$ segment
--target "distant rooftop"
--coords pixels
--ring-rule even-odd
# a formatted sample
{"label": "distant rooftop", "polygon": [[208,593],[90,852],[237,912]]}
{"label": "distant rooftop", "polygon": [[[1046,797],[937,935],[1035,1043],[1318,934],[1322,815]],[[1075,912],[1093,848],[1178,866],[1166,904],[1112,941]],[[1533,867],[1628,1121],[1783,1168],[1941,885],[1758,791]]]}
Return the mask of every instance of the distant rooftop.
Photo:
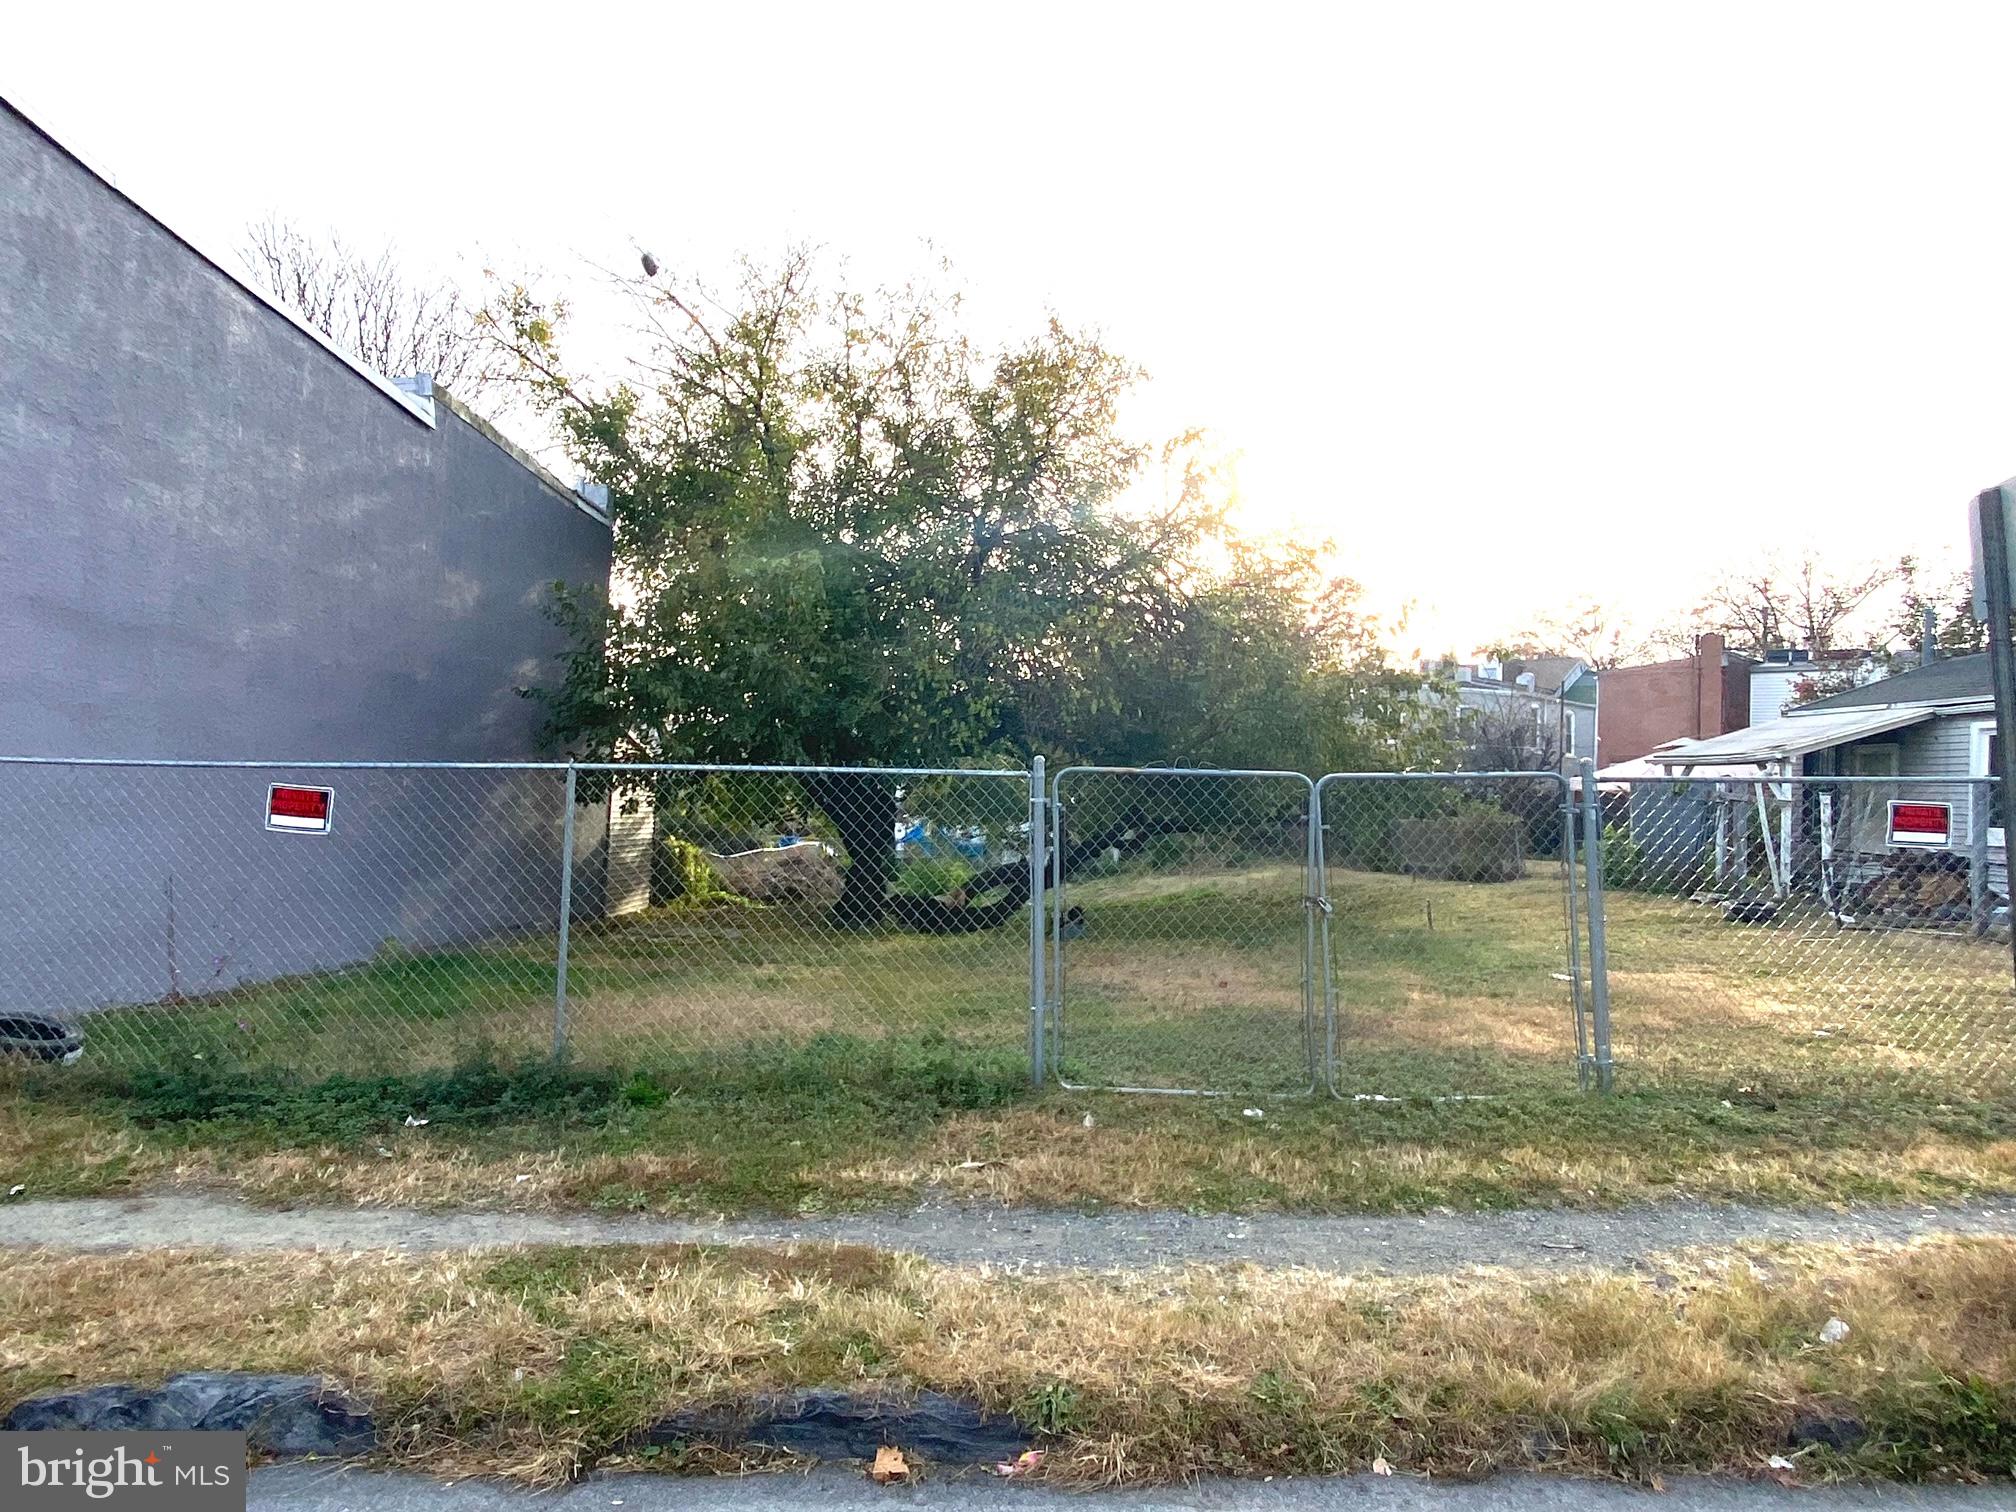
{"label": "distant rooftop", "polygon": [[1526,658],[1507,659],[1503,664],[1502,674],[1505,681],[1512,682],[1522,673],[1533,673],[1537,690],[1550,693],[1559,691],[1571,674],[1584,664],[1574,656],[1549,655]]}
{"label": "distant rooftop", "polygon": [[1981,653],[1935,660],[1930,664],[1807,704],[1787,716],[1796,717],[1837,710],[1917,704],[1961,703],[1987,700],[1993,697],[1988,655]]}

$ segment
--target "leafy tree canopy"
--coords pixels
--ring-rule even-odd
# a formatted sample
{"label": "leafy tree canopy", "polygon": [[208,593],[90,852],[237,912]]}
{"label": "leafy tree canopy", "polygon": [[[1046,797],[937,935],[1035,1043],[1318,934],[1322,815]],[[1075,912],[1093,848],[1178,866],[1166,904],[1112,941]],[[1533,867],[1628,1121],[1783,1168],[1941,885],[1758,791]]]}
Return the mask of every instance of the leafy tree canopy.
{"label": "leafy tree canopy", "polygon": [[[1060,758],[1229,765],[1408,764],[1426,751],[1416,680],[1387,671],[1350,583],[1325,579],[1314,551],[1244,541],[1227,527],[1222,492],[1194,437],[1162,452],[1163,494],[1144,499],[1155,454],[1120,433],[1117,407],[1139,373],[1092,334],[1057,322],[1006,348],[984,352],[959,328],[957,302],[916,286],[865,293],[821,287],[814,257],[797,251],[773,265],[749,264],[724,295],[649,272],[634,284],[643,345],[622,381],[598,386],[572,373],[562,352],[566,312],[517,287],[493,303],[485,322],[587,474],[612,488],[616,530],[615,599],[563,586],[556,611],[574,633],[563,685],[547,696],[553,737],[585,756],[629,760],[936,766],[1041,751]],[[886,806],[857,787],[807,790],[839,825],[845,808],[872,810],[847,837],[857,871]]]}

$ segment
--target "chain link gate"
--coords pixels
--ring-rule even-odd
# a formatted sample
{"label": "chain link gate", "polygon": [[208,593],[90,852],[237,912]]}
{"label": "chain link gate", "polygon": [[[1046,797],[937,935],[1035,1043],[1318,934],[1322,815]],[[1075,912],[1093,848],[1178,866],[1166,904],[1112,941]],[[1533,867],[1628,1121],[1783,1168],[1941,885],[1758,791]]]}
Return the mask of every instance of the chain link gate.
{"label": "chain link gate", "polygon": [[1577,826],[1570,785],[1558,771],[1477,773],[1335,773],[1316,786],[1315,868],[1319,878],[1324,1068],[1333,1095],[1367,1100],[1557,1091],[1573,1077],[1587,1086],[1602,1051],[1594,996],[1587,988],[1579,924],[1584,910],[1574,858]]}
{"label": "chain link gate", "polygon": [[1059,770],[1051,787],[1047,1065],[1064,1088],[1180,1093],[1308,1094],[1321,1085],[1314,958],[1314,785],[1305,774],[1278,771],[1072,767]]}

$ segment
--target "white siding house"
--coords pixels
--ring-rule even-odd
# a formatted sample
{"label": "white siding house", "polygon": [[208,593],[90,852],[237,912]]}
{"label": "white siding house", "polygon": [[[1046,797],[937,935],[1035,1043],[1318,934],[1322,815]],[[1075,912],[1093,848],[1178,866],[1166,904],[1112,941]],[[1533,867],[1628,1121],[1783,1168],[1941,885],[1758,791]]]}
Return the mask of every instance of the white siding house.
{"label": "white siding house", "polygon": [[1890,799],[1949,804],[1952,818],[1945,849],[1969,856],[1995,892],[2007,894],[2004,834],[1990,779],[1994,757],[1993,699],[1986,654],[1942,660],[1820,700],[1718,737],[1672,742],[1653,751],[1645,761],[1674,776],[1750,763],[1758,775],[1748,783],[1768,794],[1767,801],[1793,813],[1786,826],[1788,849],[1811,828],[1797,815],[1803,778],[1894,777],[1910,781],[1835,789],[1835,803],[1851,818],[1856,849],[1865,862],[1891,849],[1885,822]]}

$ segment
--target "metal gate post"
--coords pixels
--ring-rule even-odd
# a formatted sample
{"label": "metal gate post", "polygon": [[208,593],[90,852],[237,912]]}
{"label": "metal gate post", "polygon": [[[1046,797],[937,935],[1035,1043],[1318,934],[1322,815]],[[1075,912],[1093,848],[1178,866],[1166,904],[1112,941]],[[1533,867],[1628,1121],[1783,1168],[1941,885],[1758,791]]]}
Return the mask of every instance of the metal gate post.
{"label": "metal gate post", "polygon": [[1576,1049],[1576,1074],[1579,1091],[1588,1091],[1594,1059],[1590,1053],[1588,1015],[1586,1009],[1580,945],[1580,927],[1576,876],[1578,811],[1573,788],[1563,777],[1561,806],[1567,948]]}
{"label": "metal gate post", "polygon": [[1066,994],[1065,923],[1068,906],[1066,858],[1070,855],[1067,837],[1067,817],[1060,786],[1062,773],[1052,781],[1047,794],[1050,812],[1049,855],[1055,870],[1050,907],[1051,932],[1046,987],[1048,1074],[1063,1086],[1064,1018]]}
{"label": "metal gate post", "polygon": [[1583,759],[1579,764],[1583,787],[1583,848],[1588,910],[1590,989],[1598,1089],[1606,1094],[1612,1091],[1614,1082],[1605,924],[1606,910],[1603,881],[1603,841],[1601,803],[1593,760]]}
{"label": "metal gate post", "polygon": [[1048,1003],[1045,945],[1047,864],[1045,859],[1046,825],[1045,758],[1039,754],[1033,758],[1030,772],[1029,805],[1030,929],[1029,939],[1030,1027],[1030,1071],[1032,1088],[1040,1091],[1045,1081],[1045,1019]]}
{"label": "metal gate post", "polygon": [[576,767],[571,761],[566,768],[562,841],[562,870],[559,905],[553,1038],[553,1054],[556,1059],[565,1056],[567,1045],[568,971],[577,777]]}
{"label": "metal gate post", "polygon": [[1327,822],[1324,812],[1324,787],[1329,779],[1327,774],[1317,780],[1312,789],[1311,812],[1310,863],[1316,879],[1317,912],[1314,944],[1320,971],[1321,1046],[1320,1051],[1322,1085],[1333,1097],[1338,1096],[1338,1073],[1336,1023],[1337,988],[1333,970],[1332,929],[1334,905],[1328,889]]}

